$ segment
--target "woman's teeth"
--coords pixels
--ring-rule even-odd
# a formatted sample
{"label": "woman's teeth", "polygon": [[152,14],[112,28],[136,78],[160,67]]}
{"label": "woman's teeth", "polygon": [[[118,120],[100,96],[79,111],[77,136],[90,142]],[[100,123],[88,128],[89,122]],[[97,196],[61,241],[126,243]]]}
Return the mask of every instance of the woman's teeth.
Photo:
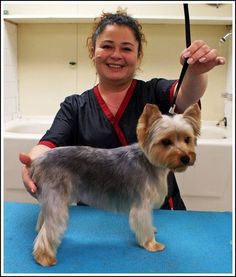
{"label": "woman's teeth", "polygon": [[123,66],[120,65],[110,64],[107,66],[114,68],[121,68]]}

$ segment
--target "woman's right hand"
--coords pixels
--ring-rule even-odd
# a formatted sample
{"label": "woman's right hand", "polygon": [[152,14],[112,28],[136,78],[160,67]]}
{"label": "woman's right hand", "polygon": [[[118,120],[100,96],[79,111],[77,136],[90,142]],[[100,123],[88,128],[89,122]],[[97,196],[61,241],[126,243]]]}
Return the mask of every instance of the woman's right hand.
{"label": "woman's right hand", "polygon": [[25,187],[30,194],[35,194],[37,190],[37,184],[34,183],[29,174],[29,170],[32,160],[40,156],[45,152],[49,150],[50,150],[50,148],[44,145],[38,145],[34,146],[28,155],[26,154],[21,153],[19,157],[20,161],[24,164],[22,170],[22,179],[25,186]]}

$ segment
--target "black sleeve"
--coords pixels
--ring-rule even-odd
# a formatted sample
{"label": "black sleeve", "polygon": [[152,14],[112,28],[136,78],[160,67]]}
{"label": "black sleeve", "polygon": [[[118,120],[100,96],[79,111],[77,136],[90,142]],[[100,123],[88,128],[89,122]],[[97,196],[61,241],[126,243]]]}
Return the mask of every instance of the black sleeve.
{"label": "black sleeve", "polygon": [[162,78],[158,79],[153,79],[152,81],[155,86],[155,89],[156,103],[161,111],[161,112],[165,114],[168,113],[169,110],[172,104],[173,98],[174,89],[177,82],[177,80],[169,80]]}
{"label": "black sleeve", "polygon": [[60,108],[55,117],[51,127],[50,128],[42,138],[40,139],[39,144],[44,144],[44,142],[48,142],[52,143],[56,146],[61,146],[72,145],[73,143],[74,133],[76,130],[75,125],[76,127],[77,109],[74,107],[75,103],[74,98],[73,96],[69,96],[61,103]]}

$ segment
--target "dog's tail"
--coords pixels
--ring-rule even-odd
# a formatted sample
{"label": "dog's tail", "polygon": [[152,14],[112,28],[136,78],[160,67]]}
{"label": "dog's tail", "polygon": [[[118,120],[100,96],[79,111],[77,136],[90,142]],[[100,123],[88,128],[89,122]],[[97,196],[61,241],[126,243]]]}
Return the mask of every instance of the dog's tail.
{"label": "dog's tail", "polygon": [[20,153],[19,155],[19,159],[22,163],[28,167],[30,167],[31,163],[32,163],[32,159],[26,154],[24,153]]}

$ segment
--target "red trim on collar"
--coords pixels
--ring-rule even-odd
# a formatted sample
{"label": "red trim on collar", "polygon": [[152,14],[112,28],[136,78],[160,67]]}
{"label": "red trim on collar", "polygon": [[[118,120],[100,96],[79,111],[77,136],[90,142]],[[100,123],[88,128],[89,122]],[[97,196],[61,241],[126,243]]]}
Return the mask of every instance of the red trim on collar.
{"label": "red trim on collar", "polygon": [[171,197],[169,197],[168,200],[169,205],[171,210],[174,210],[173,198]]}
{"label": "red trim on collar", "polygon": [[136,86],[137,80],[133,80],[121,104],[115,116],[112,114],[109,108],[106,103],[103,99],[99,91],[98,86],[94,87],[93,91],[99,104],[103,111],[106,117],[110,122],[115,130],[122,145],[127,145],[127,142],[125,137],[124,134],[119,126],[119,122],[131,98],[133,94],[134,90]]}
{"label": "red trim on collar", "polygon": [[44,145],[50,148],[54,148],[57,146],[55,144],[49,141],[39,141],[38,145]]}
{"label": "red trim on collar", "polygon": [[115,116],[115,117],[118,122],[121,118],[130,100],[132,96],[137,83],[137,80],[133,80],[123,100]]}
{"label": "red trim on collar", "polygon": [[176,85],[177,85],[178,81],[176,81],[171,85],[169,93],[169,100],[172,106],[174,94]]}

